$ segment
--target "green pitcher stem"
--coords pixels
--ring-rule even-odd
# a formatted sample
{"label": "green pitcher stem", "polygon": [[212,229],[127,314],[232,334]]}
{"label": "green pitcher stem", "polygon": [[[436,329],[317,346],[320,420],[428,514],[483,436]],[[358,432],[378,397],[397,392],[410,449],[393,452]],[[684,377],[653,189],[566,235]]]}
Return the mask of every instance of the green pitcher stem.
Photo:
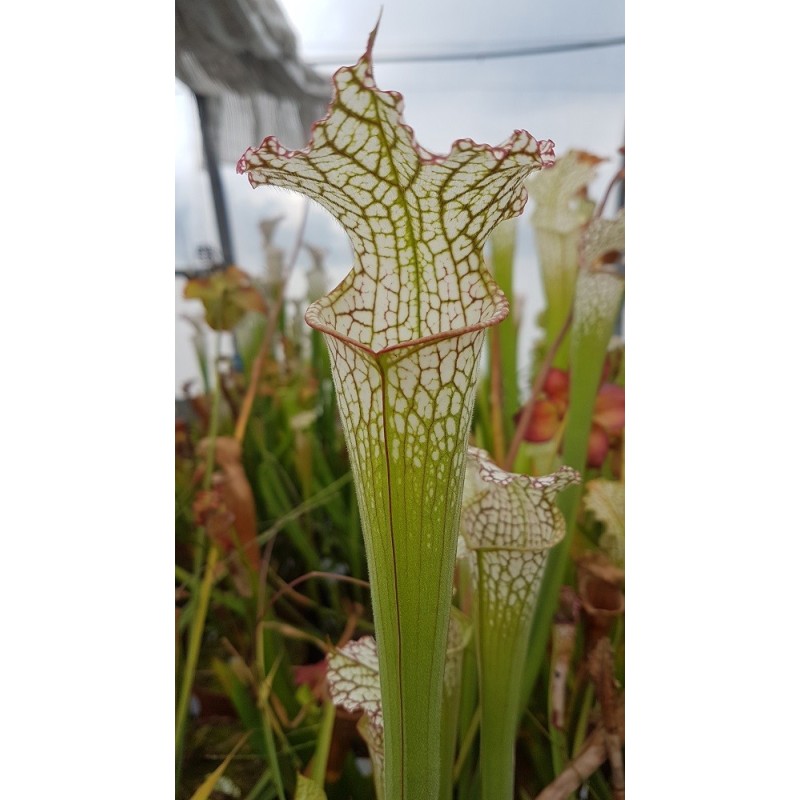
{"label": "green pitcher stem", "polygon": [[[405,800],[438,797],[439,787],[443,682],[460,506],[463,489],[466,445],[475,391],[476,357],[466,380],[466,389],[459,399],[458,415],[450,415],[450,403],[442,419],[434,412],[424,424],[447,432],[443,439],[422,436],[423,428],[415,432],[409,410],[404,417],[396,394],[398,375],[413,374],[417,362],[446,345],[429,344],[402,355],[388,354],[374,357],[343,350],[344,344],[328,336],[341,408],[347,401],[348,384],[347,358],[354,358],[365,372],[356,387],[375,382],[368,419],[357,420],[355,413],[342,415],[357,489],[369,569],[378,652],[384,722],[385,796]],[[413,393],[433,391],[433,409],[445,410],[445,405],[436,403],[437,388],[415,386],[408,407],[419,407]],[[467,348],[478,354],[484,333],[469,333]],[[442,390],[451,394],[453,387],[443,386]],[[365,426],[372,431],[366,438]]]}
{"label": "green pitcher stem", "polygon": [[479,599],[478,648],[478,657],[481,693],[481,742],[480,751],[481,797],[496,800],[512,800],[514,787],[515,743],[518,725],[516,706],[521,683],[527,639],[528,625],[515,609],[507,607],[502,619],[490,619],[484,610],[488,604],[488,598]]}

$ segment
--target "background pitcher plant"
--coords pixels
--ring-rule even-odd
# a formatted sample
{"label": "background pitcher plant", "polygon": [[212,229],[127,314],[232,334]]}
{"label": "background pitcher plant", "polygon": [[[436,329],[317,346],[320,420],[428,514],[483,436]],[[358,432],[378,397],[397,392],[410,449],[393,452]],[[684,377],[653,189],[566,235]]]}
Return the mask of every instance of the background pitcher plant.
{"label": "background pitcher plant", "polygon": [[479,674],[481,731],[480,756],[482,797],[509,800],[513,798],[514,776],[514,748],[518,724],[517,711],[531,623],[548,550],[563,538],[566,528],[564,517],[555,505],[556,496],[568,486],[580,483],[580,474],[566,465],[554,474],[538,477],[508,473],[491,462],[486,451],[469,448],[461,531],[467,547],[476,597],[474,608]]}

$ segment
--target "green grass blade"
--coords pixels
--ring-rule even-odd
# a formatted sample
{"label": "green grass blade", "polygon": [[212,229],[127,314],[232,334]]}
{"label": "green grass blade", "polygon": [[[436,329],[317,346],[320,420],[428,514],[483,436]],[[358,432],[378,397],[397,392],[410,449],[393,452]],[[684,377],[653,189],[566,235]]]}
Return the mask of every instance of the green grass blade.
{"label": "green grass blade", "polygon": [[249,732],[241,738],[219,766],[208,776],[193,794],[190,800],[208,800],[214,791],[217,783],[224,773],[235,755],[250,736]]}
{"label": "green grass blade", "polygon": [[510,311],[507,321],[495,329],[499,342],[502,384],[502,408],[506,442],[510,441],[514,431],[513,418],[520,406],[517,350],[519,323],[515,317],[514,296],[514,270],[515,240],[517,228],[516,220],[509,220],[496,228],[490,239],[491,260],[493,275],[500,288],[509,300]]}

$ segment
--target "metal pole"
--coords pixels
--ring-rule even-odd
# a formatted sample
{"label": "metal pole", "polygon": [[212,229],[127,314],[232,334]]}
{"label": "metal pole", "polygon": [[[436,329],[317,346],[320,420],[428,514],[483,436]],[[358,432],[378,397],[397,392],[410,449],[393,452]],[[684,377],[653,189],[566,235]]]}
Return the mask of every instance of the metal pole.
{"label": "metal pole", "polygon": [[209,177],[223,260],[226,265],[234,264],[232,242],[225,201],[219,173],[219,167],[212,134],[208,103],[210,98],[195,93],[199,115],[201,133],[204,155]]}

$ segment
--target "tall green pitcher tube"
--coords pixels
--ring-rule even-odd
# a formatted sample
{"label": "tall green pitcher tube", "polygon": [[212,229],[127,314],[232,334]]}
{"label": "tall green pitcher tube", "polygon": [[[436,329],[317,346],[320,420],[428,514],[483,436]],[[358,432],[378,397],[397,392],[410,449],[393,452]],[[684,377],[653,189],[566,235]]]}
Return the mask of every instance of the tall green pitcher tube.
{"label": "tall green pitcher tube", "polygon": [[394,800],[421,800],[438,797],[440,716],[451,589],[464,478],[466,448],[475,396],[478,364],[486,328],[505,319],[509,305],[483,264],[482,250],[489,233],[501,221],[520,213],[527,197],[521,182],[531,171],[553,163],[553,146],[519,130],[498,148],[459,139],[446,156],[433,155],[418,145],[411,130],[403,121],[401,95],[376,89],[372,73],[373,31],[365,54],[354,67],[342,68],[334,76],[335,96],[327,116],[313,127],[311,143],[302,151],[287,151],[272,137],[243,156],[237,169],[248,173],[251,183],[286,187],[309,195],[334,215],[348,233],[356,264],[339,286],[308,308],[306,322],[323,333],[330,355],[338,403],[352,466],[367,551],[380,670],[385,740],[385,796]]}

